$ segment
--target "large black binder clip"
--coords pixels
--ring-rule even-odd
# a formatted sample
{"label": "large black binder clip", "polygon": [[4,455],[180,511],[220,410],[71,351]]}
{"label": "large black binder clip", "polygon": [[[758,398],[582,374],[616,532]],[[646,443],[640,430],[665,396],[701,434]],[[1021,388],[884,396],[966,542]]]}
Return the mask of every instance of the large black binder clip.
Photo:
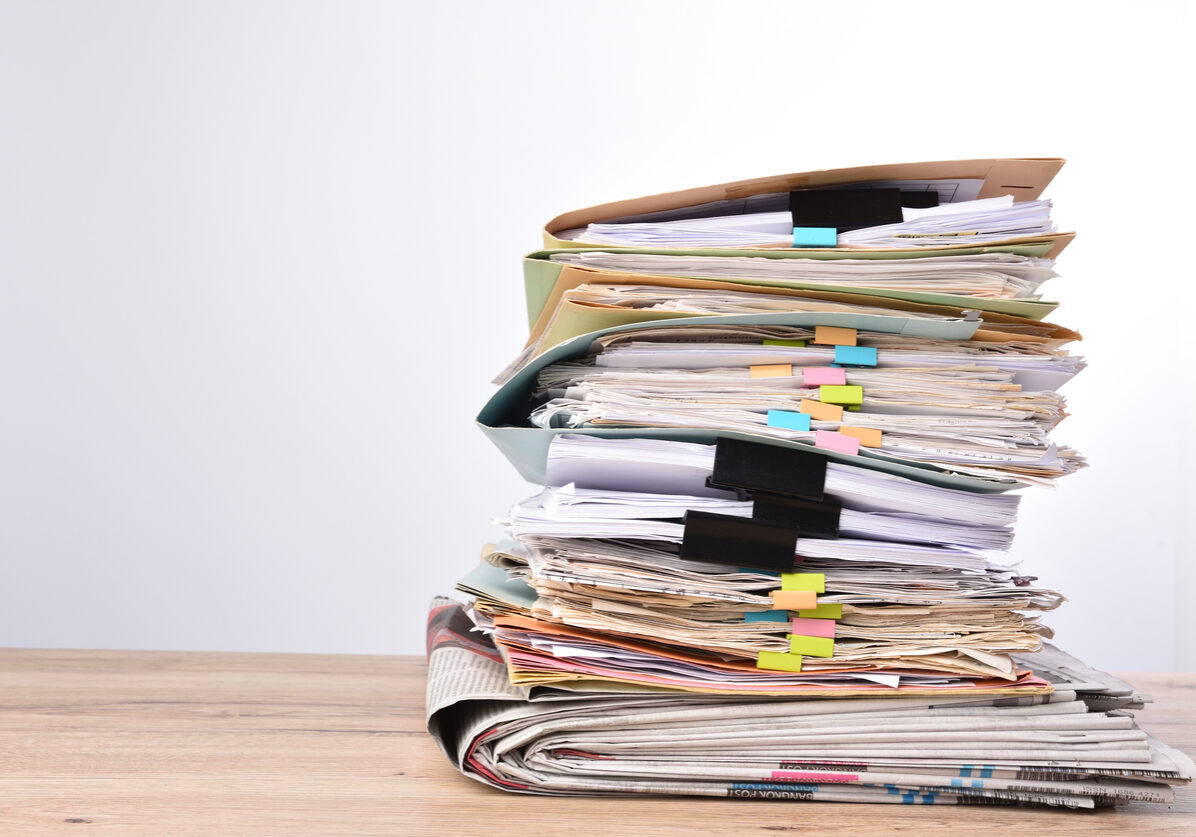
{"label": "large black binder clip", "polygon": [[833,247],[838,244],[838,234],[856,229],[900,223],[904,220],[903,206],[914,209],[938,206],[938,194],[934,191],[903,191],[896,188],[873,188],[869,189],[825,189],[797,190],[789,193],[789,207],[792,218],[794,247]]}
{"label": "large black binder clip", "polygon": [[805,498],[818,501],[823,499],[827,461],[826,457],[804,451],[732,439],[721,438],[717,440],[714,466],[707,483],[712,487],[738,490],[743,497],[760,492]]}
{"label": "large black binder clip", "polygon": [[789,206],[794,228],[834,228],[839,232],[897,223],[904,221],[903,208],[926,208],[939,206],[938,193],[932,190],[922,191],[903,191],[896,188],[877,188],[849,189],[817,189],[797,190],[789,193]]}
{"label": "large black binder clip", "polygon": [[753,511],[753,518],[795,525],[803,538],[837,539],[839,535],[841,504],[831,499],[818,502],[802,498],[779,495],[759,494],[754,498]]}
{"label": "large black binder clip", "polygon": [[798,530],[796,525],[768,520],[733,516],[693,510],[688,510],[684,518],[684,534],[679,557],[727,564],[765,569],[775,572],[791,571],[796,561],[796,545]]}

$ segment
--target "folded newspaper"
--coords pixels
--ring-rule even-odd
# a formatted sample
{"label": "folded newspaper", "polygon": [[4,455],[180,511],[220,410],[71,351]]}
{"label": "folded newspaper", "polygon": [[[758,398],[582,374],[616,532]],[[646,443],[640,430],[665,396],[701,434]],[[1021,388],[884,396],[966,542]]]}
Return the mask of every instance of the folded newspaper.
{"label": "folded newspaper", "polygon": [[465,775],[506,791],[549,795],[671,794],[739,798],[925,804],[1015,804],[1087,809],[1132,801],[1169,803],[1174,799],[1173,787],[1192,781],[1192,760],[1142,731],[1127,710],[1145,700],[1128,685],[1048,645],[1021,661],[1054,685],[1051,693],[1018,697],[970,696],[801,699],[712,696],[663,691],[626,684],[588,684],[583,688],[511,685],[501,653],[476,626],[463,604],[437,597],[428,616],[427,727],[451,762]]}

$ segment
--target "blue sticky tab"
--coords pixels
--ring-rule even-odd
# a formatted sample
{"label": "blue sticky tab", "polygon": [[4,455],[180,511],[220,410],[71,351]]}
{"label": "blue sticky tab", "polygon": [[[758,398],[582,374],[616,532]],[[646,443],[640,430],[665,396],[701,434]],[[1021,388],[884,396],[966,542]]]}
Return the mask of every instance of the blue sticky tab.
{"label": "blue sticky tab", "polygon": [[767,426],[800,431],[809,431],[811,427],[811,418],[809,414],[778,410],[767,410]]}
{"label": "blue sticky tab", "polygon": [[835,349],[835,364],[877,367],[878,356],[876,348],[872,347],[837,345]]}
{"label": "blue sticky tab", "polygon": [[983,780],[977,779],[973,779],[971,782],[971,788],[983,788],[984,784]]}
{"label": "blue sticky tab", "polygon": [[950,784],[953,787],[963,787],[963,783],[962,779],[956,778],[955,779],[951,779]]}
{"label": "blue sticky tab", "polygon": [[837,243],[837,228],[794,227],[793,247],[797,248],[806,247],[835,247]]}
{"label": "blue sticky tab", "polygon": [[993,768],[989,767],[981,769],[980,776],[984,778],[991,778],[993,774]]}
{"label": "blue sticky tab", "polygon": [[790,617],[787,611],[766,611],[762,612],[746,612],[744,615],[744,620],[749,623],[756,622],[766,622],[787,623]]}

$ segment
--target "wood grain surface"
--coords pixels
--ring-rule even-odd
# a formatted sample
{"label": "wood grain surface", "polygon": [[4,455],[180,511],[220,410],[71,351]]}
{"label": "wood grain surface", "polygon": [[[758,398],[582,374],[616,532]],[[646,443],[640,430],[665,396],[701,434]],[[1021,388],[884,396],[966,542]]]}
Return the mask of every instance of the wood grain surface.
{"label": "wood grain surface", "polygon": [[[787,834],[976,834],[1011,828],[1027,835],[1196,835],[1196,789],[1181,789],[1174,806],[1135,804],[1119,810],[1081,813],[978,807],[930,807],[672,798],[552,799],[501,793],[457,774],[424,731],[422,658],[403,657],[145,652],[0,650],[0,834],[145,835],[514,835],[532,837],[568,835]],[[1138,714],[1143,727],[1189,753],[1196,752],[1196,675],[1128,674],[1127,679],[1154,695],[1156,702]]]}

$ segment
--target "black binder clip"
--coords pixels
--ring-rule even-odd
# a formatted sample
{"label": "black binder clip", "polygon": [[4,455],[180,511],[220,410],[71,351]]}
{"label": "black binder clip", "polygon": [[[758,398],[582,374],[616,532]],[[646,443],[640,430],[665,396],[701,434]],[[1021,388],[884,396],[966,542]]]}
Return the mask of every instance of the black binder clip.
{"label": "black binder clip", "polygon": [[727,564],[765,569],[775,572],[791,571],[796,561],[797,525],[774,521],[689,510],[684,516],[684,534],[679,557]]}
{"label": "black binder clip", "polygon": [[895,188],[834,189],[797,190],[789,192],[789,204],[794,232],[793,247],[836,247],[838,234],[856,229],[900,223],[904,220],[903,208],[925,208],[938,206],[939,198],[936,191],[905,191]]}
{"label": "black binder clip", "polygon": [[827,460],[824,456],[804,451],[720,437],[717,441],[714,466],[706,484],[712,487],[737,490],[742,498],[760,492],[805,498],[817,501],[823,500]]}
{"label": "black binder clip", "polygon": [[802,498],[760,493],[755,497],[753,507],[753,518],[795,525],[803,538],[838,539],[839,529],[841,506],[839,502],[829,498],[821,502],[817,502]]}

